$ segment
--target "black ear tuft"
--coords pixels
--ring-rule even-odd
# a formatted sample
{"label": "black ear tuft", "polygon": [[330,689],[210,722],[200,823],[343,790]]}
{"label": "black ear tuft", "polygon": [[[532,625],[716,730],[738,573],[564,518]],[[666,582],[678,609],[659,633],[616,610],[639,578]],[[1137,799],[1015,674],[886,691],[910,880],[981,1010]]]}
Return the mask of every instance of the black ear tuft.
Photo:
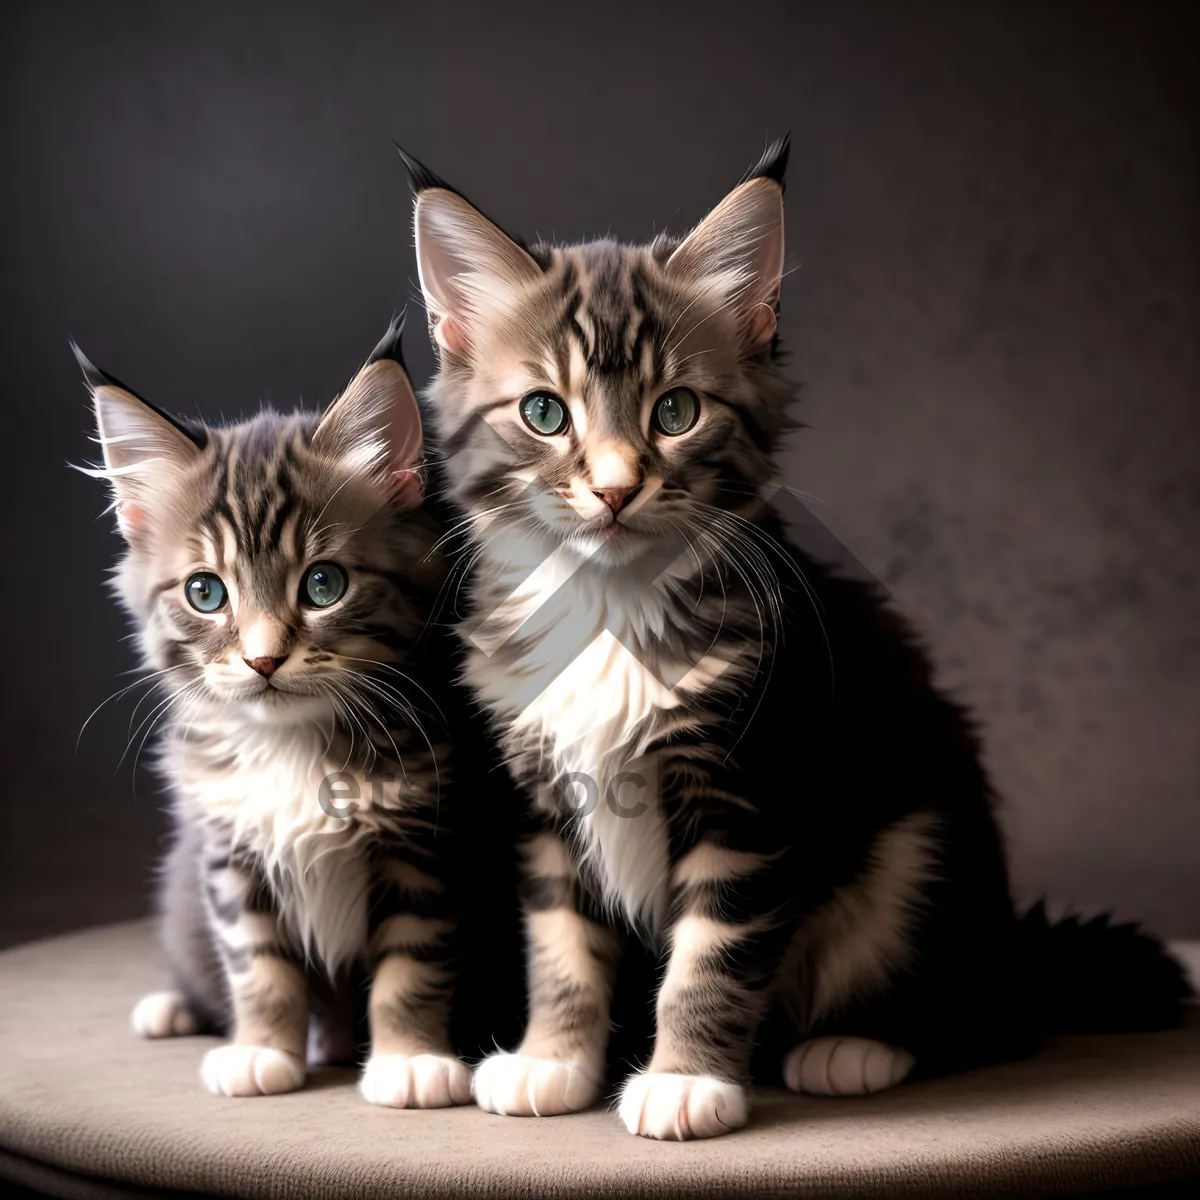
{"label": "black ear tuft", "polygon": [[757,178],[768,178],[779,184],[781,190],[785,189],[785,173],[790,151],[790,132],[771,144],[766,150],[756,165],[747,172],[738,183],[745,183]]}
{"label": "black ear tuft", "polygon": [[366,364],[368,366],[380,361],[394,361],[407,372],[402,353],[402,339],[406,318],[406,308],[393,318],[386,333],[372,352]]}
{"label": "black ear tuft", "polygon": [[428,189],[442,189],[458,194],[456,190],[410,155],[393,140],[394,145],[406,168],[412,190],[416,194]]}
{"label": "black ear tuft", "polygon": [[103,371],[90,361],[72,337],[69,337],[69,344],[89,388],[93,391],[102,386],[111,386],[120,388],[142,400],[139,395],[131,389]]}
{"label": "black ear tuft", "polygon": [[[500,230],[499,224],[494,221],[458,189],[450,185],[412,157],[393,140],[393,144],[406,167],[414,196],[418,196],[422,191],[433,189],[445,190],[457,196],[472,207]],[[548,265],[543,256],[539,256],[532,251],[525,241],[502,230],[506,236],[537,261],[544,271]]]}
{"label": "black ear tuft", "polygon": [[204,449],[208,441],[207,431],[201,425],[173,416],[147,400],[127,385],[96,366],[84,353],[73,338],[69,338],[69,344],[89,388],[94,393],[98,388],[107,386],[123,390],[155,413],[174,427],[200,449]]}

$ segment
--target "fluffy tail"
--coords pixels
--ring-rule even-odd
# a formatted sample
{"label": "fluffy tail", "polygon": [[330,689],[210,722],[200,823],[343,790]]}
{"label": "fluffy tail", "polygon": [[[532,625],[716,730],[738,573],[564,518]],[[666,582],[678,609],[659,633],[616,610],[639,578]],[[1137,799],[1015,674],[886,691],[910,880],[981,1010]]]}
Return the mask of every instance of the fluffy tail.
{"label": "fluffy tail", "polygon": [[1108,914],[1084,922],[1076,915],[1052,924],[1041,901],[1018,920],[1018,949],[1029,988],[1031,1004],[1043,1032],[1069,1034],[1134,1032],[1164,1029],[1180,1023],[1183,1003],[1193,994],[1182,965],[1167,952],[1161,940],[1131,924],[1113,924]]}

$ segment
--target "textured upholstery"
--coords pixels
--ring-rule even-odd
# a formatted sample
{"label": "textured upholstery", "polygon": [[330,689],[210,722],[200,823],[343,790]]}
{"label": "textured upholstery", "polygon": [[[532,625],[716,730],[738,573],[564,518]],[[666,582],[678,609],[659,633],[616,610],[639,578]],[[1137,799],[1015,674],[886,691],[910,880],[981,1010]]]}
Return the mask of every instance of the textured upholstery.
{"label": "textured upholstery", "polygon": [[152,929],[134,922],[20,947],[0,955],[0,1177],[67,1197],[193,1193],[291,1197],[458,1196],[920,1196],[1083,1194],[1200,1174],[1200,1019],[1172,1034],[1062,1040],[1035,1060],[909,1086],[871,1098],[830,1102],[771,1092],[759,1097],[750,1129],[708,1143],[662,1144],[631,1138],[606,1110],[546,1120],[499,1119],[474,1108],[413,1113],[373,1108],[359,1100],[349,1071],[320,1071],[299,1094],[244,1100],[217,1099],[202,1091],[197,1070],[206,1041],[194,1038],[154,1043],[138,1041],[129,1030],[128,1011],[139,994],[161,982]]}

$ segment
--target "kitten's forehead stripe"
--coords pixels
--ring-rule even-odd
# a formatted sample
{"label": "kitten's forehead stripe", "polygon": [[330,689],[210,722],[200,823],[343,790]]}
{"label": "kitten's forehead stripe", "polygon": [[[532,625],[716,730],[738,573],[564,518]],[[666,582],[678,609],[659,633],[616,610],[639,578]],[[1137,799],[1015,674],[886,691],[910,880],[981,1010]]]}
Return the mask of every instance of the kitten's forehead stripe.
{"label": "kitten's forehead stripe", "polygon": [[220,566],[225,567],[234,563],[238,557],[238,542],[236,530],[236,520],[233,510],[226,505],[224,509],[217,514],[218,526],[221,532],[220,548]]}
{"label": "kitten's forehead stripe", "polygon": [[271,504],[261,527],[261,533],[257,548],[259,553],[265,553],[269,547],[277,545],[282,549],[286,544],[281,535],[285,524],[293,512],[295,505],[291,491],[281,486]]}
{"label": "kitten's forehead stripe", "polygon": [[295,558],[301,550],[294,536],[303,514],[298,508],[297,474],[306,467],[305,430],[311,435],[312,419],[301,417],[280,418],[268,413],[244,426],[214,431],[209,443],[210,464],[201,512],[196,521],[226,564],[278,554]]}

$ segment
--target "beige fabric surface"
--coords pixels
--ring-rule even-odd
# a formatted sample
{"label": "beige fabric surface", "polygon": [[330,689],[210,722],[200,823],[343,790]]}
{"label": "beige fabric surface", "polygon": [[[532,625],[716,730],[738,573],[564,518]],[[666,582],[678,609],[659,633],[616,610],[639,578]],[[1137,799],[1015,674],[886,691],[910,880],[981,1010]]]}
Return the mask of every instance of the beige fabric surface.
{"label": "beige fabric surface", "polygon": [[20,947],[0,955],[0,1151],[0,1177],[14,1177],[19,1162],[44,1163],[79,1177],[169,1191],[264,1197],[611,1195],[686,1196],[922,1196],[1074,1194],[1200,1174],[1200,1020],[1167,1034],[1061,1040],[1035,1060],[908,1086],[878,1097],[833,1101],[764,1092],[746,1131],[709,1142],[663,1145],[629,1137],[606,1110],[545,1120],[499,1118],[473,1108],[419,1113],[372,1108],[358,1098],[350,1071],[319,1071],[304,1091],[286,1096],[236,1100],[206,1095],[197,1076],[204,1038],[144,1043],[130,1033],[127,1014],[136,997],[162,982],[151,927],[135,922]]}

